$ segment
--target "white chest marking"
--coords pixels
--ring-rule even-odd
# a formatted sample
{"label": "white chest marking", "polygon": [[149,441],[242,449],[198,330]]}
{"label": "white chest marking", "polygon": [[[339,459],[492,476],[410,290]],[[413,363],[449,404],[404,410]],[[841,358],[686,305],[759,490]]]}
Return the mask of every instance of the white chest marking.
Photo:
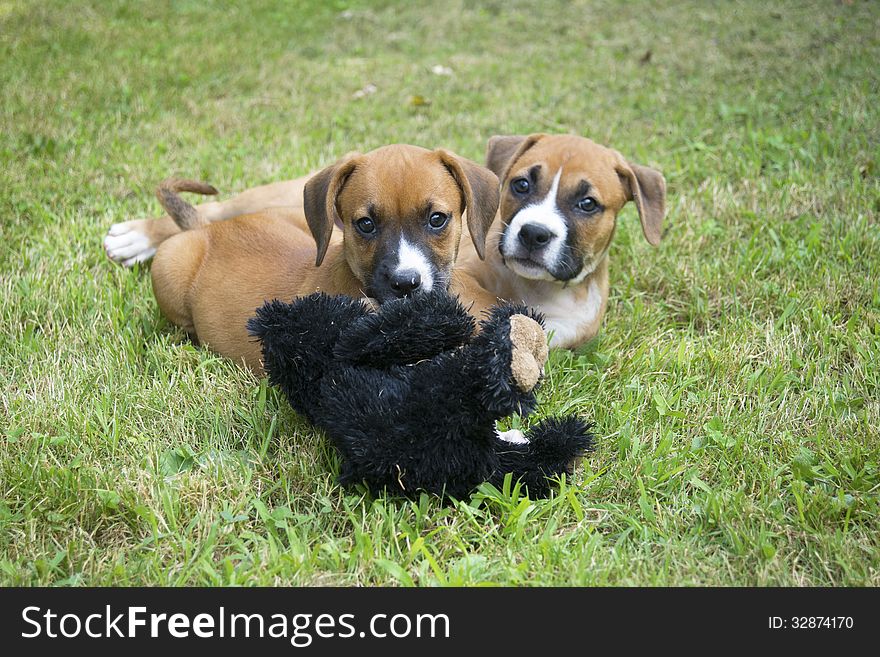
{"label": "white chest marking", "polygon": [[586,326],[595,321],[601,308],[602,296],[597,284],[594,279],[589,284],[586,300],[575,296],[574,291],[562,289],[551,295],[524,295],[523,302],[534,307],[544,314],[546,330],[551,334],[550,347],[570,347],[576,345],[578,337]]}
{"label": "white chest marking", "polygon": [[418,273],[421,279],[421,289],[425,291],[429,291],[433,288],[434,278],[432,272],[432,267],[426,256],[415,246],[409,242],[403,237],[401,237],[398,250],[398,263],[395,269],[395,273],[407,271],[413,271]]}

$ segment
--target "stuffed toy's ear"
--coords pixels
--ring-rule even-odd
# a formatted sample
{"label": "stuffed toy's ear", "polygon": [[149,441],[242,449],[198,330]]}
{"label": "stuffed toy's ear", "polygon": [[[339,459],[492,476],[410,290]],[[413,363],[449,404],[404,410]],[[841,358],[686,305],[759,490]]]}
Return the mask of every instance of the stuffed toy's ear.
{"label": "stuffed toy's ear", "polygon": [[484,260],[486,236],[495,217],[499,203],[499,182],[497,176],[491,171],[471,161],[441,149],[436,152],[458,185],[462,195],[462,211],[466,210],[468,228],[479,258]]}
{"label": "stuffed toy's ear", "polygon": [[652,246],[658,246],[661,240],[661,228],[665,213],[666,185],[663,175],[655,169],[629,162],[618,153],[619,158],[617,170],[623,184],[628,200],[634,201],[638,212],[645,237]]}
{"label": "stuffed toy's ear", "polygon": [[440,289],[408,298],[396,299],[383,303],[376,312],[367,315],[347,327],[333,350],[334,357],[350,363],[383,369],[391,365],[406,365],[433,358],[439,354],[464,345],[474,333],[475,321],[458,301]]}
{"label": "stuffed toy's ear", "polygon": [[342,227],[342,220],[337,211],[337,199],[347,179],[362,160],[362,155],[358,153],[350,153],[334,164],[320,171],[310,178],[304,188],[304,211],[309,228],[316,242],[317,247],[316,266],[320,266],[326,254],[334,225]]}
{"label": "stuffed toy's ear", "polygon": [[527,136],[514,136],[500,135],[491,137],[487,143],[486,166],[495,173],[503,184],[513,164],[527,151],[531,148],[546,135],[538,133]]}

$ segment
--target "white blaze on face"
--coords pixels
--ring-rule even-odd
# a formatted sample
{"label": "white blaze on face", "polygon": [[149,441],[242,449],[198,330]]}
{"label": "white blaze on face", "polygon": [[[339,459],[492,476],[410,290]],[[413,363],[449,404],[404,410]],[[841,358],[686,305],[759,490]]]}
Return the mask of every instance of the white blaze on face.
{"label": "white blaze on face", "polygon": [[532,256],[541,261],[546,268],[554,269],[557,265],[567,238],[568,228],[564,217],[557,206],[557,196],[562,169],[561,167],[553,179],[551,186],[547,194],[540,202],[531,204],[519,210],[514,217],[505,233],[503,246],[504,254],[508,256],[514,255],[519,249],[519,234],[522,227],[526,224],[534,224],[542,226],[548,230],[553,236],[540,253]]}
{"label": "white blaze on face", "polygon": [[399,274],[403,272],[417,272],[421,280],[421,289],[427,292],[431,291],[434,281],[433,268],[429,260],[419,248],[406,240],[405,237],[401,236],[397,254],[398,256],[398,263],[395,269],[395,274]]}

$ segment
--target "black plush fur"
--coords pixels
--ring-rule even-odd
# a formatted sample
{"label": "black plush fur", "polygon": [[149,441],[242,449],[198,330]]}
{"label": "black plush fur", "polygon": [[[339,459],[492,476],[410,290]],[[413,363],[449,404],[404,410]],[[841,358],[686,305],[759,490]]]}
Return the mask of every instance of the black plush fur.
{"label": "black plush fur", "polygon": [[249,322],[248,330],[262,341],[264,366],[271,382],[286,394],[292,407],[326,432],[342,457],[341,483],[364,482],[370,487],[409,495],[421,490],[462,499],[484,480],[500,485],[507,473],[523,482],[533,497],[549,495],[549,477],[571,472],[575,462],[593,447],[589,426],[576,417],[544,420],[528,432],[529,443],[509,443],[497,437],[495,421],[514,413],[528,415],[536,405],[535,391],[521,392],[513,382],[511,366],[510,316],[523,313],[542,324],[542,317],[524,306],[496,306],[475,335],[475,323],[457,300],[437,292],[387,302],[373,313],[360,300],[316,294],[287,303],[268,301]]}

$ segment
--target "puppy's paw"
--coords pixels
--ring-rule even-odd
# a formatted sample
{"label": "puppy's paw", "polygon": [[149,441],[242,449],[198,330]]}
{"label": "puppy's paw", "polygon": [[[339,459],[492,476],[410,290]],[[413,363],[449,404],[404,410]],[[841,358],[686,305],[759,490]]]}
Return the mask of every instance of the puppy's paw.
{"label": "puppy's paw", "polygon": [[521,391],[528,392],[534,388],[541,376],[548,354],[548,347],[544,330],[536,321],[524,315],[517,314],[510,317],[510,338],[513,346],[511,358],[511,371],[515,383]]}
{"label": "puppy's paw", "polygon": [[145,228],[145,223],[151,220],[134,220],[112,225],[103,241],[105,252],[110,259],[126,267],[132,267],[137,263],[149,260],[156,252],[156,248],[147,234]]}

